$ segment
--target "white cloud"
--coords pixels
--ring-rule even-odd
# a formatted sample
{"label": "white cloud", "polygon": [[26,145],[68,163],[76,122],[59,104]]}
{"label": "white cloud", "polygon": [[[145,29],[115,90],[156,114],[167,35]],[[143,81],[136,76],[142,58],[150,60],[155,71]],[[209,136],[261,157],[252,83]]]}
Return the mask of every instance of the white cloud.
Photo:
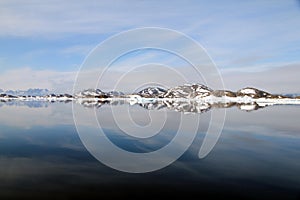
{"label": "white cloud", "polygon": [[249,72],[245,72],[231,71],[231,70],[222,72],[224,82],[226,88],[234,91],[239,89],[242,87],[250,86],[265,90],[271,93],[280,93],[278,94],[287,93],[300,93],[300,81],[299,77],[300,71],[300,63],[296,63],[294,64],[284,65],[271,68],[266,68],[263,70]]}
{"label": "white cloud", "polygon": [[[51,37],[62,37],[74,34],[86,35],[91,34],[101,34],[101,40],[105,36],[110,35],[133,28],[150,26],[170,28],[184,32],[198,41],[204,46],[220,68],[242,67],[262,63],[269,63],[268,59],[299,61],[294,52],[299,52],[300,18],[299,6],[296,1],[279,1],[272,3],[265,1],[245,1],[223,4],[219,2],[189,1],[175,1],[171,3],[166,1],[130,1],[97,1],[88,2],[76,1],[44,1],[30,0],[25,2],[16,0],[1,0],[0,5],[0,36]],[[89,51],[91,46],[84,44],[67,47],[58,51],[64,54],[83,54]]]}
{"label": "white cloud", "polygon": [[86,56],[96,45],[72,45],[74,46],[70,46],[60,50],[61,53],[64,54],[68,55],[69,54],[74,55],[74,54]]}
{"label": "white cloud", "polygon": [[[157,85],[162,85],[166,87],[172,87],[189,82],[196,82],[205,84],[204,80],[200,78],[191,67],[182,67],[172,68],[159,64],[145,64],[147,65],[133,66],[128,73],[111,69],[102,77],[97,87],[105,91],[115,89],[127,92],[132,92],[143,85],[148,87],[152,84]],[[299,63],[280,66],[273,68],[266,68],[263,70],[248,72],[226,71],[222,71],[222,76],[226,89],[235,91],[244,87],[250,86],[265,90],[271,93],[300,93],[300,82],[299,78],[300,70]],[[77,71],[69,72],[62,72],[50,70],[33,70],[29,67],[16,70],[10,70],[0,74],[0,88],[5,90],[14,89],[12,90],[21,89],[25,90],[29,88],[45,88],[61,93],[67,92],[72,93]],[[80,85],[76,88],[81,89],[94,88],[97,83],[92,80],[98,80],[101,70],[99,71],[83,71],[80,80]],[[212,88],[215,89],[223,89],[221,88]]]}
{"label": "white cloud", "polygon": [[9,89],[15,90],[19,89],[24,90],[31,88],[45,88],[59,92],[66,91],[72,91],[72,86],[75,78],[76,72],[61,72],[49,70],[33,70],[28,67],[12,70],[8,70],[0,74],[0,88],[4,90],[11,90]]}
{"label": "white cloud", "polygon": [[[137,1],[130,3],[123,1],[116,1],[112,2],[108,1],[97,1],[86,3],[88,2],[76,1],[40,1],[32,0],[25,3],[17,0],[10,1],[0,1],[0,27],[2,35],[13,35],[22,36],[39,35],[44,34],[49,35],[57,33],[103,33],[119,31],[124,28],[140,26],[159,20],[162,16],[167,17],[178,14],[178,10],[174,13],[164,12],[160,12],[162,15],[153,15],[153,8],[163,11],[163,8],[156,3]],[[152,8],[151,10],[147,10],[147,8]]]}

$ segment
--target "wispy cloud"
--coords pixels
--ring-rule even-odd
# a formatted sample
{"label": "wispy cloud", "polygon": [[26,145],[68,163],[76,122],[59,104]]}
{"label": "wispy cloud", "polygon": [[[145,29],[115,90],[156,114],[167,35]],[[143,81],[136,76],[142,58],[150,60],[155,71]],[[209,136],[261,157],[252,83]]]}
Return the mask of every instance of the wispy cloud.
{"label": "wispy cloud", "polygon": [[68,92],[72,91],[72,86],[75,78],[76,72],[61,72],[50,70],[33,70],[29,67],[25,67],[20,69],[14,70],[9,70],[1,74],[0,77],[1,83],[0,88],[6,90],[13,89],[11,90],[23,89],[25,90],[31,88],[45,88],[56,91],[68,91]]}
{"label": "wispy cloud", "polygon": [[[82,71],[80,81],[76,88],[80,90],[97,87],[105,91],[114,90],[118,90],[126,92],[132,92],[139,88],[147,86],[159,85],[167,88],[172,87],[189,82],[196,82],[206,84],[204,79],[200,79],[192,67],[182,67],[172,68],[162,65],[153,63],[148,65],[133,66],[127,73],[112,69],[108,70],[101,78],[98,84],[92,80],[98,80],[101,71]],[[265,68],[264,70],[243,72],[235,70],[233,71],[222,70],[222,76],[226,89],[235,91],[244,87],[251,86],[274,93],[300,93],[299,81],[300,67],[300,63],[296,63],[279,66],[275,68]],[[51,70],[34,70],[28,67],[16,70],[10,70],[0,74],[1,83],[0,88],[5,90],[14,89],[21,89],[25,90],[31,88],[46,88],[59,93],[72,93],[78,71],[63,72]],[[221,88],[212,88],[215,89],[223,89]],[[207,86],[213,87],[211,84]]]}
{"label": "wispy cloud", "polygon": [[72,45],[74,46],[70,46],[60,50],[61,53],[67,55],[71,54],[72,55],[76,54],[85,56],[89,54],[88,53],[96,46],[94,45]]}
{"label": "wispy cloud", "polygon": [[[125,28],[140,26],[151,23],[154,24],[162,18],[177,17],[181,8],[178,8],[172,12],[163,12],[166,8],[165,6],[161,7],[161,2],[158,6],[158,2],[134,1],[131,3],[120,1],[111,2],[107,1],[97,1],[86,3],[81,2],[83,1],[66,1],[62,2],[58,1],[46,1],[42,2],[34,0],[25,3],[15,0],[11,1],[1,1],[0,5],[1,21],[0,26],[2,30],[1,35],[16,35],[22,36],[46,34],[65,33],[103,33],[119,31]],[[151,10],[155,8],[162,15],[154,15]]]}
{"label": "wispy cloud", "polygon": [[300,63],[296,63],[292,64],[288,64],[271,68],[266,68],[263,70],[249,72],[237,71],[228,71],[230,72],[223,71],[223,78],[226,88],[233,90],[237,90],[243,87],[250,86],[258,88],[274,93],[282,94],[283,93],[300,93],[299,81],[300,67]]}
{"label": "wispy cloud", "polygon": [[[123,1],[94,1],[90,2],[74,1],[44,1],[30,0],[25,2],[16,0],[2,0],[0,4],[0,40],[6,44],[0,46],[0,54],[5,60],[0,61],[2,73],[18,66],[19,70],[14,71],[16,78],[10,74],[15,79],[20,78],[24,86],[18,89],[35,85],[49,88],[54,88],[64,81],[57,81],[54,75],[57,71],[76,71],[93,45],[116,33],[133,28],[154,26],[169,28],[181,31],[194,39],[204,46],[219,68],[224,71],[231,69],[231,72],[244,71],[257,71],[261,66],[264,70],[288,63],[299,63],[300,41],[300,9],[298,1],[276,1],[275,3],[267,1],[243,1],[231,3],[227,3],[200,1],[175,1],[171,3],[166,1],[134,1],[130,3]],[[157,56],[150,56],[146,58],[142,58],[123,60],[123,66],[139,65],[156,62]],[[5,78],[1,80],[1,87],[18,86]],[[32,73],[45,78],[28,78],[17,75],[24,72],[28,77],[32,77]],[[32,67],[33,71],[21,69],[23,65]],[[166,61],[161,64],[172,63],[169,57],[165,57]],[[75,75],[68,75],[65,79],[69,82]],[[161,36],[160,43],[169,37]],[[24,42],[20,44],[20,37]]]}

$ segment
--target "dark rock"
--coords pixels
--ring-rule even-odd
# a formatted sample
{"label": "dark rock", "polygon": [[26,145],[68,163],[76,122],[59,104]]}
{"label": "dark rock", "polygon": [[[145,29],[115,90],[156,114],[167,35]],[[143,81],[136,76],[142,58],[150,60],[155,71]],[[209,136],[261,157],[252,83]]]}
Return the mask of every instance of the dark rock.
{"label": "dark rock", "polygon": [[274,98],[274,95],[272,95],[264,91],[256,89],[257,88],[247,87],[242,89],[236,92],[236,96],[245,97],[243,96],[248,96],[254,98]]}
{"label": "dark rock", "polygon": [[182,86],[179,86],[169,89],[164,95],[165,98],[198,98],[205,97],[211,95],[212,90],[206,86],[199,84],[186,84]]}
{"label": "dark rock", "polygon": [[233,92],[228,90],[216,90],[212,92],[212,95],[216,97],[225,97],[223,96],[232,97],[236,97],[236,93]]}
{"label": "dark rock", "polygon": [[162,88],[158,87],[149,87],[147,88],[146,88],[138,92],[137,94],[143,97],[148,98],[162,98],[166,92],[166,90]]}

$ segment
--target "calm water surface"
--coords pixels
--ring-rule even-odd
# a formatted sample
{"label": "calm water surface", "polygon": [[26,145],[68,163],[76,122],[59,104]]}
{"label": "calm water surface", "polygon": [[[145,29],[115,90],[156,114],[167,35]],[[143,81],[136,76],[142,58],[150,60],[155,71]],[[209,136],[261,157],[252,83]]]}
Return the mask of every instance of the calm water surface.
{"label": "calm water surface", "polygon": [[[151,197],[169,197],[182,195],[199,199],[220,198],[277,199],[300,199],[300,106],[279,106],[269,107],[251,112],[245,112],[233,107],[226,110],[227,116],[222,134],[213,150],[203,159],[198,159],[198,153],[207,129],[210,116],[210,112],[199,114],[187,114],[191,117],[199,117],[200,121],[197,135],[192,145],[177,161],[158,171],[141,174],[133,174],[121,172],[107,167],[92,156],[87,150],[81,141],[74,124],[72,113],[72,104],[66,103],[17,105],[4,103],[0,103],[0,199],[73,199],[77,198],[98,199],[102,197],[138,197],[142,198]],[[140,139],[129,136],[113,123],[111,107],[106,105],[96,109],[96,115],[102,128],[109,139],[118,146],[128,151],[137,152],[148,152],[159,149],[165,145],[175,136],[180,118],[180,113],[173,111],[149,111],[141,107],[124,105],[114,107],[120,119],[126,124],[129,116],[133,122],[140,126],[146,126],[154,120],[164,120],[164,126],[160,133],[150,138]],[[90,108],[81,108],[89,110],[95,112]],[[188,128],[185,134],[190,134]]]}

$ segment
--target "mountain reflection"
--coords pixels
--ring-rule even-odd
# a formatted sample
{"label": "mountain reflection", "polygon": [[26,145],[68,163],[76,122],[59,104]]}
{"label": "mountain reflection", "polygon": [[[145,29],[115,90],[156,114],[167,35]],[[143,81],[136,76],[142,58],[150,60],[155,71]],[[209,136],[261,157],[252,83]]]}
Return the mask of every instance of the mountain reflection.
{"label": "mountain reflection", "polygon": [[[186,113],[202,113],[207,112],[212,109],[237,107],[239,109],[243,111],[247,111],[248,112],[264,108],[268,106],[267,104],[261,105],[255,102],[247,103],[239,103],[235,102],[221,103],[223,102],[212,103],[197,101],[191,101],[165,100],[149,102],[138,103],[132,102],[125,100],[101,100],[97,101],[88,100],[84,101],[75,101],[74,102],[79,104],[85,107],[90,108],[100,108],[105,105],[118,106],[126,104],[134,105],[138,105],[148,110],[161,110],[166,109]],[[47,107],[51,104],[58,103],[60,102],[36,101],[17,101],[11,100],[13,101],[0,101],[0,105],[15,106],[26,106],[32,108],[38,108]],[[62,103],[71,103],[72,101],[63,101]]]}

